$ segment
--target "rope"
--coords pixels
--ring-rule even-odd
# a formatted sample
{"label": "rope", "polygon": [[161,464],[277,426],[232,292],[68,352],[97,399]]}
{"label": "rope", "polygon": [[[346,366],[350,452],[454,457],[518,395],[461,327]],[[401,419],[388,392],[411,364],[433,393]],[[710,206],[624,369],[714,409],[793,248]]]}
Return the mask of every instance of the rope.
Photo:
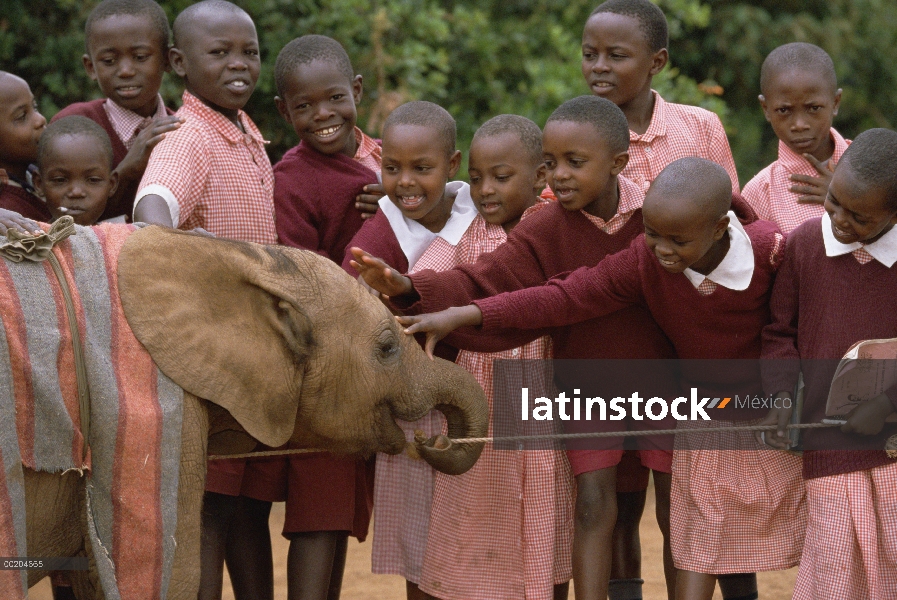
{"label": "rope", "polygon": [[[514,436],[495,438],[462,438],[449,440],[455,443],[464,444],[529,441],[540,440],[561,440],[658,435],[689,435],[699,433],[705,433],[729,431],[774,431],[778,429],[778,425],[754,425],[752,426],[718,427],[686,429],[646,430],[638,431],[600,432],[537,435],[529,436]],[[320,449],[288,449],[246,453],[231,455],[210,455],[207,460],[216,460],[290,455],[297,454],[321,452],[326,452]],[[843,425],[839,423],[788,424],[785,429],[809,429],[833,427]]]}
{"label": "rope", "polygon": [[0,245],[0,256],[14,262],[30,261],[37,262],[48,260],[59,283],[68,320],[72,342],[78,392],[80,419],[80,428],[83,440],[82,460],[87,457],[90,428],[90,394],[87,379],[87,372],[72,294],[60,263],[52,251],[55,246],[68,237],[76,233],[72,216],[63,216],[53,223],[49,231],[34,235],[21,233],[14,229],[8,229],[7,240]]}

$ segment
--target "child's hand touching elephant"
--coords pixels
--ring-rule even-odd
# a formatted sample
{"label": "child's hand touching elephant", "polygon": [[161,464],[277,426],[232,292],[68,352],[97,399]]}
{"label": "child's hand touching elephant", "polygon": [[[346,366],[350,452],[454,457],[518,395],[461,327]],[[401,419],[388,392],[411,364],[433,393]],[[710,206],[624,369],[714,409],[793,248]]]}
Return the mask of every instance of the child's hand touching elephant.
{"label": "child's hand touching elephant", "polygon": [[359,273],[369,287],[387,297],[397,296],[411,293],[414,289],[410,278],[400,274],[381,259],[373,256],[358,247],[352,247],[351,251],[355,259],[349,262]]}
{"label": "child's hand touching elephant", "polygon": [[396,317],[397,322],[405,328],[404,332],[411,335],[422,332],[427,334],[425,350],[430,359],[434,359],[434,351],[437,343],[457,328],[468,326],[477,326],[482,324],[482,313],[475,304],[462,307],[454,307],[438,312],[412,316],[400,316]]}

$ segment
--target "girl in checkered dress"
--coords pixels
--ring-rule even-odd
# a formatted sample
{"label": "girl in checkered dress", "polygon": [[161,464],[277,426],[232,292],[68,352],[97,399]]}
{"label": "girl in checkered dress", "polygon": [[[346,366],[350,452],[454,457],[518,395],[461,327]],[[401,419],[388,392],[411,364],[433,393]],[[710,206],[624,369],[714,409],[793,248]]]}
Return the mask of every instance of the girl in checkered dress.
{"label": "girl in checkered dress", "polygon": [[[550,600],[560,594],[565,596],[571,575],[572,516],[572,473],[563,452],[554,450],[500,451],[487,444],[475,467],[459,477],[436,473],[428,538],[420,584],[422,591],[444,600]],[[469,169],[471,193],[480,213],[454,249],[438,238],[414,267],[416,271],[426,268],[438,270],[475,262],[480,255],[490,252],[506,241],[508,231],[521,219],[544,206],[543,202],[533,205],[544,182],[540,128],[530,120],[514,115],[501,115],[486,122],[476,133],[471,144]],[[550,340],[545,336],[518,348],[492,353],[461,351],[456,362],[474,374],[485,390],[491,404],[493,397],[493,361],[497,359],[545,359],[550,357]]]}
{"label": "girl in checkered dress", "polygon": [[[386,196],[379,201],[380,210],[362,226],[348,246],[385,258],[401,273],[416,268],[429,246],[437,241],[451,254],[477,214],[467,183],[450,181],[460,166],[461,154],[455,149],[456,131],[455,121],[447,111],[430,102],[410,102],[394,110],[384,122],[381,177]],[[375,476],[372,563],[374,573],[397,574],[406,578],[409,598],[421,597],[418,588],[428,528],[434,476],[434,470],[427,464],[404,455],[391,456],[378,453]],[[429,436],[442,433],[446,423],[440,412],[433,410],[422,419],[412,423],[397,421],[410,441],[419,429]],[[351,253],[347,251],[343,265],[350,273],[355,272]],[[454,359],[457,352],[445,347],[438,351],[442,358]]]}

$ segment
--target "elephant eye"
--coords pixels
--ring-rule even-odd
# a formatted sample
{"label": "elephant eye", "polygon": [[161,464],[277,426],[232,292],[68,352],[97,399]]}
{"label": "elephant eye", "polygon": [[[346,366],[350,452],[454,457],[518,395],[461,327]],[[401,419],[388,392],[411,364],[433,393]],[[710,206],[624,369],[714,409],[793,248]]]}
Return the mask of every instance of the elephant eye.
{"label": "elephant eye", "polygon": [[396,355],[399,351],[399,344],[393,339],[378,341],[377,349],[378,357],[382,360],[388,359]]}

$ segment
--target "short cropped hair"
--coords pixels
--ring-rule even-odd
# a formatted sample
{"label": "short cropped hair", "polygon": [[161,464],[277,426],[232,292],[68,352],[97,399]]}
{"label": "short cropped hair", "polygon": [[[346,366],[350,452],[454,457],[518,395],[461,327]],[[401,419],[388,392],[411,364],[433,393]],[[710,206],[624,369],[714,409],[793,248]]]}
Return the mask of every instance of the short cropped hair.
{"label": "short cropped hair", "polygon": [[848,167],[858,181],[866,189],[883,189],[887,196],[887,210],[892,211],[897,211],[897,156],[897,132],[882,128],[875,128],[866,131],[857,136],[842,156],[838,168]]}
{"label": "short cropped hair", "polygon": [[625,116],[620,108],[609,100],[597,96],[583,95],[565,102],[556,109],[547,120],[546,125],[554,121],[563,121],[579,123],[588,123],[594,126],[614,153],[625,152],[629,146],[629,127]]}
{"label": "short cropped hair", "polygon": [[110,139],[107,133],[101,126],[91,119],[77,115],[71,115],[59,119],[49,124],[41,135],[38,145],[37,165],[39,170],[44,171],[52,143],[58,138],[66,136],[84,136],[92,138],[103,151],[108,160],[110,171],[114,168],[114,155]]}
{"label": "short cropped hair", "polygon": [[173,38],[175,47],[181,47],[183,40],[184,29],[196,21],[201,20],[203,13],[207,11],[215,11],[233,14],[241,14],[249,16],[245,10],[235,4],[226,0],[204,0],[189,6],[179,13],[174,22],[173,27]]}
{"label": "short cropped hair", "polygon": [[823,79],[831,88],[833,92],[837,89],[837,78],[833,61],[827,52],[816,45],[800,42],[796,42],[779,46],[768,55],[762,64],[760,78],[761,93],[767,94],[772,78],[777,74],[786,70],[797,70],[805,73],[809,72]]}
{"label": "short cropped hair", "polygon": [[635,18],[640,23],[640,28],[646,39],[652,52],[656,52],[668,46],[669,41],[668,26],[665,14],[657,5],[647,0],[607,0],[594,9],[590,16],[601,13],[611,13]]}
{"label": "short cropped hair", "polygon": [[717,219],[727,213],[731,206],[732,182],[725,168],[713,161],[699,157],[684,157],[671,162],[661,171],[652,183],[651,189],[662,192],[662,197],[677,197],[690,199],[702,208],[708,218]]}
{"label": "short cropped hair", "polygon": [[509,133],[516,135],[519,139],[525,152],[533,165],[537,165],[543,162],[542,155],[542,131],[532,120],[522,116],[509,114],[502,114],[488,120],[476,131],[473,137],[473,141],[484,138],[493,137]]}
{"label": "short cropped hair", "polygon": [[279,95],[283,96],[287,83],[287,78],[294,73],[298,66],[318,60],[324,61],[336,67],[351,83],[355,74],[349,57],[342,45],[334,39],[323,35],[306,35],[290,41],[280,52],[275,62],[274,73],[276,87]]}
{"label": "short cropped hair", "polygon": [[110,17],[122,15],[143,16],[148,18],[160,40],[163,54],[167,53],[171,35],[171,30],[167,16],[161,6],[153,0],[104,0],[93,9],[87,19],[85,26],[85,39],[86,51],[90,53],[90,40],[93,26],[98,22]]}
{"label": "short cropped hair", "polygon": [[410,125],[430,128],[438,133],[443,142],[447,156],[451,156],[456,149],[457,125],[450,113],[440,106],[431,102],[423,101],[413,101],[404,104],[392,111],[385,120],[383,127],[384,137],[390,128],[397,125]]}

